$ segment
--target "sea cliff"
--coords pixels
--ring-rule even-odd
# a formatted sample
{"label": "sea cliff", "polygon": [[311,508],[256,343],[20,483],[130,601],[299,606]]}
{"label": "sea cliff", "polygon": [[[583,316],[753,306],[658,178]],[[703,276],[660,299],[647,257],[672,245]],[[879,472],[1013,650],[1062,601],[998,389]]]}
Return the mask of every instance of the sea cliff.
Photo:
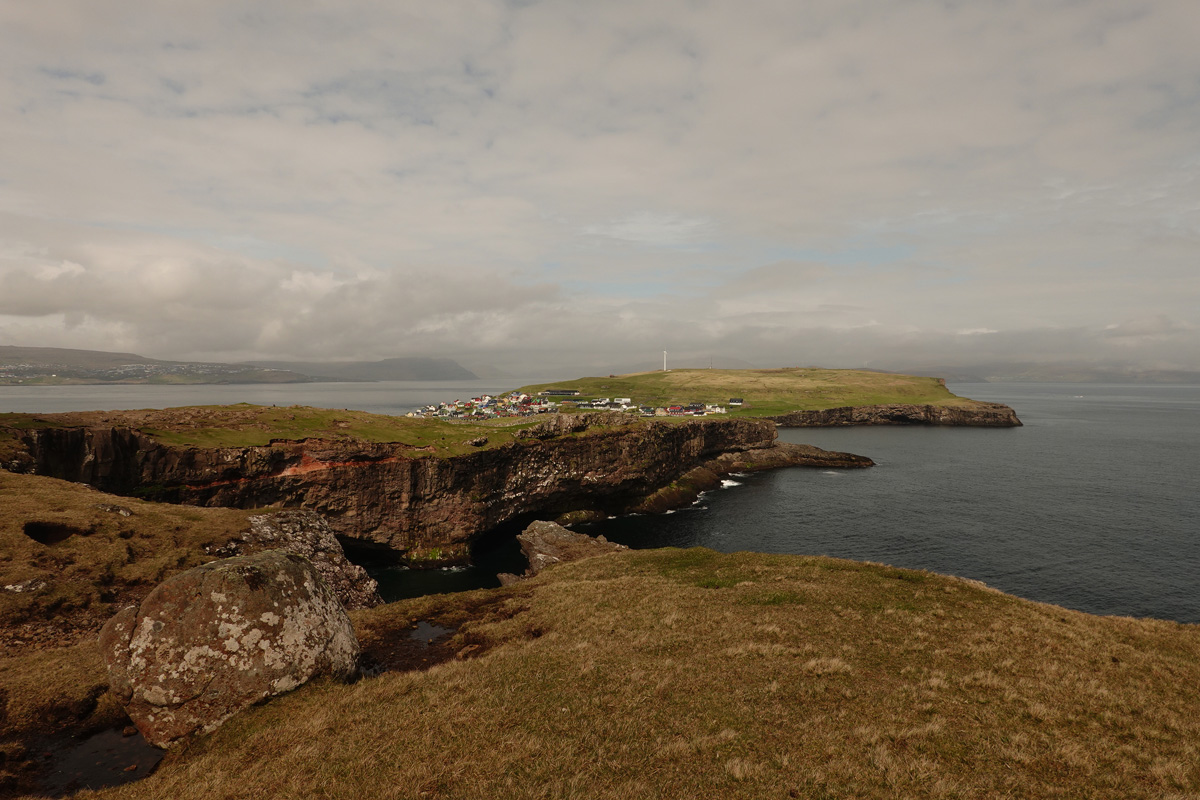
{"label": "sea cliff", "polygon": [[[613,514],[644,507],[643,501],[700,466],[725,472],[733,469],[790,465],[867,466],[871,461],[855,456],[775,447],[775,424],[767,420],[711,419],[660,422],[619,419],[609,413],[564,416],[525,430],[517,440],[452,457],[425,455],[402,444],[320,439],[274,440],[267,446],[198,448],[167,445],[131,427],[42,427],[19,432],[24,453],[9,464],[11,468],[88,484],[105,491],[153,500],[204,506],[307,508],[322,514],[337,534],[384,545],[405,554],[411,561],[451,562],[465,559],[469,542],[478,534],[530,513],[552,517],[579,511]],[[731,459],[730,454],[744,454],[752,458]]]}
{"label": "sea cliff", "polygon": [[830,427],[835,426],[908,424],[981,427],[1018,427],[1023,425],[1011,407],[997,403],[974,402],[970,405],[899,404],[849,406],[817,410],[795,411],[769,418],[782,427]]}

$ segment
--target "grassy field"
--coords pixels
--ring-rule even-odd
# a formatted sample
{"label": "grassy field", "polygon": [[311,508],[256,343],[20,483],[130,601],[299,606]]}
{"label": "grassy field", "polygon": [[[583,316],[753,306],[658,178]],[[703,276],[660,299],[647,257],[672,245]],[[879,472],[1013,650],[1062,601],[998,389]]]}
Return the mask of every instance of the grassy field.
{"label": "grassy field", "polygon": [[316,438],[335,440],[400,443],[420,454],[444,456],[456,455],[478,449],[468,443],[482,436],[488,439],[488,447],[513,441],[515,430],[535,424],[536,420],[520,419],[499,419],[476,423],[447,423],[439,420],[391,416],[351,410],[335,410],[297,406],[283,407],[238,404],[226,406],[204,406],[109,412],[73,412],[54,414],[0,413],[0,462],[16,453],[18,431],[36,427],[105,426],[131,427],[165,444],[188,447],[240,447],[268,445],[272,439],[293,440]]}
{"label": "grassy field", "polygon": [[242,714],[215,733],[172,755],[149,779],[97,795],[118,798],[328,797],[417,798],[977,798],[1193,798],[1200,789],[1200,628],[1159,621],[1101,618],[1020,600],[959,579],[830,559],[670,550],[620,553],[552,568],[530,582],[505,589],[421,598],[354,615],[363,641],[403,635],[414,620],[425,619],[459,627],[449,646],[468,652],[423,672],[385,673],[350,686],[320,682]]}
{"label": "grassy field", "polygon": [[736,416],[773,416],[793,411],[894,403],[910,404],[971,405],[973,401],[953,395],[938,379],[859,370],[838,370],[815,368],[786,368],[782,369],[740,370],[685,369],[589,378],[526,386],[521,390],[531,395],[548,388],[574,389],[580,391],[580,399],[603,397],[628,397],[638,404],[659,407],[677,403],[702,402],[726,405],[732,397],[744,398],[745,406],[728,408],[729,413]]}

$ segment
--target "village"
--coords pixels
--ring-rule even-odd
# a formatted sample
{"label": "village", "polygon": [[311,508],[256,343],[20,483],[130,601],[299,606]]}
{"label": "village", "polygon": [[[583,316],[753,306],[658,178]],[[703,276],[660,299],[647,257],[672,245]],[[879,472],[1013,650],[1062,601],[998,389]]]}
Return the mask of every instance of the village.
{"label": "village", "polygon": [[[525,417],[549,413],[597,410],[618,413],[636,413],[646,417],[667,417],[702,416],[727,413],[725,406],[697,402],[656,407],[636,404],[629,397],[579,399],[579,391],[550,389],[533,396],[518,391],[498,396],[484,395],[466,400],[457,400],[428,405],[405,415],[409,417],[434,418],[449,420],[478,420],[482,418]],[[729,405],[740,406],[743,401],[739,398],[730,398]]]}

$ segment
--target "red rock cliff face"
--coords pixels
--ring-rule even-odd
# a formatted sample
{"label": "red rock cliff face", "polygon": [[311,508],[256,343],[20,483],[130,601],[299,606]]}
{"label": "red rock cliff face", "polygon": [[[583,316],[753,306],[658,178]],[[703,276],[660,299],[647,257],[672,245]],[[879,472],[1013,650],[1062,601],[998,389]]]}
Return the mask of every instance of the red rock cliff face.
{"label": "red rock cliff face", "polygon": [[772,421],[696,419],[681,423],[653,423],[587,427],[582,433],[542,439],[536,437],[456,457],[414,457],[398,445],[316,440],[274,442],[266,447],[196,449],[166,446],[126,428],[73,428],[32,430],[24,436],[30,460],[24,467],[38,473],[90,484],[109,492],[196,505],[246,507],[304,507],[323,514],[337,533],[372,540],[400,550],[462,545],[479,533],[526,513],[555,515],[582,508],[620,511],[715,455],[771,446],[776,435]]}

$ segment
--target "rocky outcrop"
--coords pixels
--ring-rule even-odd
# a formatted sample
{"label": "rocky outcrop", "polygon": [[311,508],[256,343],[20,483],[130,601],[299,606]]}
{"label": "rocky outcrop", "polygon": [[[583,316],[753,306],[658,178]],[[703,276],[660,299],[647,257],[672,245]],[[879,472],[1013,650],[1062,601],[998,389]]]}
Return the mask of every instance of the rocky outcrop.
{"label": "rocky outcrop", "polygon": [[871,458],[853,454],[826,450],[807,444],[777,442],[773,447],[723,453],[706,466],[722,475],[734,472],[750,472],[794,466],[822,468],[865,468],[875,465]]}
{"label": "rocky outcrop", "polygon": [[233,714],[266,698],[286,692],[321,674],[347,679],[355,673],[359,648],[349,618],[334,594],[307,559],[279,551],[267,551],[256,555],[220,560],[175,576],[155,588],[138,607],[127,607],[102,628],[100,643],[113,691],[148,742],[162,748],[192,734],[212,731]]}
{"label": "rocky outcrop", "polygon": [[604,536],[594,537],[571,531],[556,523],[547,521],[535,521],[516,537],[529,564],[523,576],[518,576],[506,573],[499,576],[502,583],[507,585],[526,577],[532,577],[552,564],[569,562],[613,552],[627,550],[627,546],[609,542]]}
{"label": "rocky outcrop", "polygon": [[554,417],[518,441],[446,458],[414,453],[397,444],[316,440],[272,442],[269,446],[236,448],[188,448],[167,446],[129,428],[46,428],[23,432],[31,472],[92,484],[106,491],[165,501],[211,506],[306,508],[325,516],[335,534],[377,542],[402,551],[466,557],[466,545],[475,535],[521,515],[538,514],[553,517],[583,508],[618,514],[694,467],[724,453],[770,448],[776,436],[775,424],[762,420],[704,418],[677,422],[643,422],[623,415],[589,414]]}
{"label": "rocky outcrop", "polygon": [[602,413],[562,414],[555,414],[529,428],[518,431],[516,435],[519,438],[549,439],[569,434],[578,433],[599,427],[609,428],[639,424],[640,420],[637,416],[621,414]]}
{"label": "rocky outcrop", "polygon": [[277,549],[300,556],[311,562],[324,582],[331,588],[344,607],[350,610],[374,607],[382,602],[377,583],[363,568],[348,561],[342,548],[326,520],[315,512],[304,510],[288,510],[249,517],[250,530],[243,535],[246,544],[254,548]]}
{"label": "rocky outcrop", "polygon": [[790,443],[775,443],[772,447],[725,453],[688,471],[674,481],[643,498],[628,511],[639,513],[660,513],[690,505],[700,493],[718,488],[724,475],[795,466],[827,468],[863,468],[873,466],[874,462],[868,458],[852,454],[824,450],[810,445]]}
{"label": "rocky outcrop", "polygon": [[984,427],[1017,427],[1023,425],[1011,407],[996,403],[976,402],[970,405],[955,406],[895,404],[845,407],[819,410],[797,411],[769,418],[782,427],[830,427],[834,426],[912,424]]}

